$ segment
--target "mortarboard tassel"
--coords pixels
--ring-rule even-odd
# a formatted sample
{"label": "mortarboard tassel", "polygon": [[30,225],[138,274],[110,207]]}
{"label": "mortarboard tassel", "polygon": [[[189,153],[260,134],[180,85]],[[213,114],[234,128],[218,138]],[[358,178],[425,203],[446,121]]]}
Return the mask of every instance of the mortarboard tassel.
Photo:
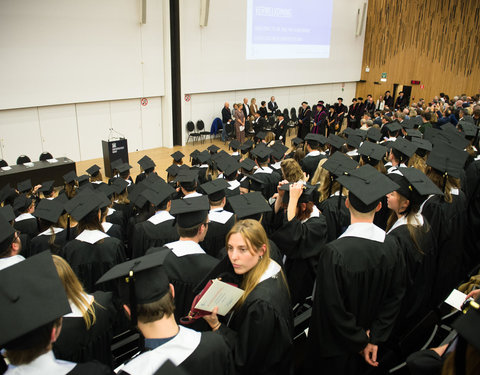
{"label": "mortarboard tassel", "polygon": [[446,184],[448,176],[448,172],[445,172],[443,176],[443,186],[442,191],[445,193]]}
{"label": "mortarboard tassel", "polygon": [[70,214],[67,214],[67,241],[71,240],[70,239]]}

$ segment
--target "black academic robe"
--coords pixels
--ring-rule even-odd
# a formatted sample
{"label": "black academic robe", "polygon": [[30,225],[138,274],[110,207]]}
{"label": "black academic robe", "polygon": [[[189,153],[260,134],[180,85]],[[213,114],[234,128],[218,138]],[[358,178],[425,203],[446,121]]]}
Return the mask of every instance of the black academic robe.
{"label": "black academic robe", "polygon": [[291,352],[293,339],[293,322],[292,309],[287,288],[281,274],[277,273],[258,284],[248,296],[242,305],[230,315],[228,324],[222,323],[217,332],[222,335],[233,352],[236,374],[260,375],[284,375],[291,374],[292,360]]}
{"label": "black academic robe", "polygon": [[210,221],[209,219],[208,229],[204,240],[200,242],[200,246],[204,249],[207,254],[212,256],[218,258],[220,250],[225,247],[226,236],[235,223],[235,216],[230,212],[226,211],[222,210],[215,210],[218,212],[225,213],[227,217],[230,213],[230,217],[224,222],[220,219],[215,217],[215,215],[209,215]]}
{"label": "black academic robe", "polygon": [[252,181],[252,186],[254,190],[260,191],[267,200],[273,196],[276,192],[279,181],[280,182],[281,178],[278,174],[273,171],[270,167],[262,167],[264,170],[270,172],[268,173],[258,172],[258,169],[254,174],[255,178],[262,182]]}
{"label": "black academic robe", "polygon": [[299,114],[299,120],[303,121],[298,125],[297,137],[304,139],[306,135],[310,132],[310,128],[311,116],[312,112],[311,112],[310,108],[308,108],[300,113]]}
{"label": "black academic robe", "polygon": [[125,236],[121,226],[120,225],[107,222],[101,224],[104,229],[106,234],[107,234],[111,237],[112,237],[116,238],[124,242]]}
{"label": "black academic robe", "polygon": [[[125,227],[130,217],[132,216],[133,212],[133,205],[131,204],[122,204],[114,202],[113,207],[114,210],[122,212],[124,220],[124,225]],[[107,221],[109,221],[108,218]]]}
{"label": "black academic robe", "polygon": [[122,263],[126,260],[125,251],[123,243],[116,238],[111,237],[107,237],[93,244],[75,239],[67,243],[62,250],[62,256],[70,265],[83,285],[86,292],[92,292],[96,290],[111,290],[115,287],[115,283],[104,283],[100,285],[95,285],[96,281],[115,265]]}
{"label": "black academic robe", "polygon": [[111,367],[112,365],[111,343],[112,335],[112,326],[116,317],[117,313],[112,301],[112,294],[106,292],[98,291],[93,293],[95,301],[98,305],[95,305],[95,314],[96,318],[95,323],[87,331],[83,317],[64,317],[63,320],[61,333],[57,340],[52,347],[56,358],[73,362],[84,362],[96,360]]}
{"label": "black academic robe", "polygon": [[[135,225],[132,235],[132,257],[137,258],[143,256],[150,247],[160,247],[168,243],[176,241],[179,239],[179,235],[175,226],[175,219],[172,217],[155,225],[150,219],[155,221],[155,215],[149,219]],[[158,214],[162,215],[166,214],[170,216],[167,211],[159,211]]]}
{"label": "black academic robe", "polygon": [[52,236],[49,229],[47,234],[40,234],[33,238],[30,243],[30,255],[34,255],[46,250],[50,250],[54,254],[60,255],[62,249],[67,242],[67,231],[64,229],[59,232],[54,234],[55,237],[53,242],[51,245],[50,243]]}
{"label": "black academic robe", "polygon": [[431,299],[432,293],[435,287],[434,282],[436,271],[437,254],[436,245],[436,241],[428,223],[425,220],[422,227],[416,227],[415,235],[415,239],[419,247],[413,241],[409,231],[407,225],[401,225],[395,228],[388,233],[387,237],[394,237],[403,256],[405,261],[406,271],[406,291],[398,317],[392,335],[391,341],[396,343],[416,325],[433,307]]}
{"label": "black academic robe", "polygon": [[159,346],[154,348],[148,348],[149,340],[146,341],[146,350],[125,364],[118,374],[121,375],[154,375],[159,368],[168,360],[178,364],[178,368],[183,370],[188,374],[194,374],[199,373],[209,375],[234,375],[234,370],[231,353],[225,342],[220,335],[213,332],[196,332],[190,329],[184,327],[180,327],[180,331],[174,338]]}
{"label": "black academic robe", "polygon": [[[308,338],[314,367],[325,369],[325,373],[340,373],[337,369],[350,367],[348,363],[360,358],[357,353],[364,349],[368,342],[377,345],[387,340],[393,328],[405,291],[404,261],[395,242],[387,237],[381,243],[380,229],[372,224],[361,223],[351,225],[342,237],[325,245],[320,253],[317,274],[314,302]],[[366,333],[370,329],[370,340]]]}
{"label": "black academic robe", "polygon": [[327,226],[327,241],[325,242],[330,242],[338,238],[345,230],[350,224],[350,214],[348,210],[345,205],[346,198],[342,195],[340,206],[339,205],[339,195],[334,195],[319,203],[318,207],[324,217],[325,217]]}
{"label": "black academic robe", "polygon": [[115,373],[108,367],[97,362],[88,362],[84,363],[80,363],[76,365],[74,369],[66,375],[114,375]]}
{"label": "black academic robe", "polygon": [[374,224],[384,230],[386,229],[388,219],[390,215],[391,210],[388,207],[387,201],[387,197],[385,195],[381,200],[382,205],[380,210],[375,213],[374,220]]}
{"label": "black academic robe", "polygon": [[459,190],[459,195],[452,195],[452,203],[445,202],[442,196],[433,196],[426,201],[423,207],[422,214],[430,224],[438,245],[438,253],[436,270],[435,285],[433,296],[433,302],[436,305],[442,302],[466,275],[466,269],[474,266],[468,264],[467,255],[465,251],[465,231],[467,227],[466,199],[463,192]]}
{"label": "black academic robe", "polygon": [[279,217],[282,223],[273,234],[270,235],[271,240],[275,242],[282,254],[286,256],[285,267],[285,271],[287,278],[293,306],[304,301],[307,297],[311,296],[315,279],[318,258],[323,244],[325,244],[327,239],[327,224],[325,218],[321,215],[313,217],[302,223],[301,221],[295,218],[289,221],[283,212],[279,212],[276,216]]}
{"label": "black academic robe", "polygon": [[466,238],[466,248],[471,261],[471,268],[480,263],[480,231],[478,230],[480,227],[480,159],[470,164],[466,171],[466,188],[465,192],[467,201],[467,218],[468,228],[466,232],[468,234]]}
{"label": "black academic robe", "polygon": [[309,180],[311,180],[318,166],[318,163],[323,159],[327,157],[325,154],[319,153],[319,155],[307,156],[306,156],[301,160],[300,165],[303,171],[309,176]]}
{"label": "black academic robe", "polygon": [[394,100],[393,96],[388,96],[390,97],[385,96],[384,98],[385,102],[385,106],[389,106],[387,107],[391,110],[395,109],[393,108],[394,104]]}
{"label": "black academic robe", "polygon": [[[168,276],[169,280],[173,285],[175,289],[175,317],[178,322],[181,317],[186,316],[190,310],[195,295],[194,290],[197,285],[204,280],[205,277],[217,264],[219,260],[204,253],[200,246],[192,241],[177,241],[166,245],[169,249],[156,247],[148,250],[146,254],[149,254],[160,251],[164,251],[168,253],[165,258],[163,266]],[[189,242],[185,246],[182,242]],[[175,250],[168,250],[172,247]],[[189,253],[192,248],[194,251]],[[201,321],[198,323],[205,323]]]}
{"label": "black academic robe", "polygon": [[123,232],[126,233],[125,231],[127,226],[127,219],[124,215],[124,211],[120,210],[112,210],[110,214],[107,214],[106,219],[104,219],[108,222],[122,226],[121,227]]}
{"label": "black academic robe", "polygon": [[39,231],[37,220],[33,215],[29,214],[22,214],[17,217],[17,219],[21,217],[30,217],[19,221],[14,220],[14,228],[21,233],[26,234],[31,238],[29,239],[31,239],[38,235]]}
{"label": "black academic robe", "polygon": [[26,234],[22,234],[22,232],[19,236],[21,244],[21,250],[20,255],[25,256],[23,257],[27,258],[32,255],[31,250],[31,241],[30,237]]}

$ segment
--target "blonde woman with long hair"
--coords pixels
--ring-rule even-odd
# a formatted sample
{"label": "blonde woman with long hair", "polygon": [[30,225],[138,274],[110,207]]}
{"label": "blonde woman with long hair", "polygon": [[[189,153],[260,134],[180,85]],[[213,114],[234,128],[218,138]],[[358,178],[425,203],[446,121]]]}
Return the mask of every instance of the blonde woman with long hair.
{"label": "blonde woman with long hair", "polygon": [[76,362],[83,362],[97,360],[111,367],[112,363],[110,346],[112,335],[112,326],[116,316],[116,312],[112,303],[112,293],[99,291],[87,295],[82,285],[68,263],[61,257],[53,255],[53,259],[57,272],[64,287],[72,312],[64,316],[61,333],[53,347],[56,358]]}
{"label": "blonde woman with long hair", "polygon": [[237,374],[289,374],[292,364],[291,351],[293,339],[293,324],[292,311],[287,284],[281,266],[270,258],[270,245],[265,231],[259,222],[251,219],[238,221],[226,236],[226,245],[229,262],[235,274],[240,280],[240,287],[244,290],[244,294],[234,308],[232,313],[225,320],[219,321],[215,309],[213,314],[205,317],[212,330],[222,334],[233,353]]}

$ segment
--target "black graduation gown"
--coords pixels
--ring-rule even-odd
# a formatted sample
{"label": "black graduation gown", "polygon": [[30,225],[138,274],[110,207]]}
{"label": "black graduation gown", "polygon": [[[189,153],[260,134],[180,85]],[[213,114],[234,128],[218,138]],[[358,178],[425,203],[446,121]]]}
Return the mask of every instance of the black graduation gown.
{"label": "black graduation gown", "polygon": [[123,213],[124,223],[125,226],[128,221],[130,217],[131,217],[133,212],[133,208],[132,204],[124,204],[114,203],[112,208]]}
{"label": "black graduation gown", "polygon": [[116,238],[122,241],[123,243],[124,239],[124,233],[121,226],[117,224],[109,223],[105,223],[108,224],[108,229],[105,233],[112,237]]}
{"label": "black graduation gown", "polygon": [[438,253],[436,270],[435,287],[433,294],[433,301],[436,305],[442,302],[466,275],[466,270],[468,263],[464,249],[465,232],[467,223],[466,204],[466,199],[463,192],[459,190],[459,195],[452,195],[452,203],[445,202],[442,196],[433,196],[425,202],[422,212],[422,214],[430,224],[437,242]]}
{"label": "black graduation gown", "polygon": [[267,375],[275,375],[290,374],[292,363],[291,351],[293,339],[293,322],[292,309],[288,292],[281,275],[278,274],[259,283],[249,295],[241,306],[231,314],[228,324],[222,324],[216,332],[222,334],[228,345],[233,351],[234,362],[237,374],[243,374],[254,375],[258,374]]}
{"label": "black graduation gown", "polygon": [[27,234],[30,238],[31,239],[38,235],[39,232],[37,220],[35,217],[19,221],[14,221],[14,228],[18,231],[24,234]]}
{"label": "black graduation gown", "polygon": [[[261,191],[262,194],[267,200],[273,196],[276,192],[278,184],[281,180],[281,178],[278,173],[273,172],[273,169],[271,173],[260,173],[258,172],[254,174],[255,178],[262,182],[253,181],[252,185],[255,190]],[[255,189],[255,185],[260,185],[260,189]],[[263,168],[269,168],[268,166]]]}
{"label": "black graduation gown", "polygon": [[[386,237],[384,243],[354,236],[340,238],[325,245],[320,253],[317,274],[314,302],[308,339],[312,355],[311,360],[317,368],[322,368],[323,360],[334,358],[343,358],[345,362],[353,358],[360,358],[357,353],[366,347],[369,340],[365,332],[370,329],[370,342],[377,345],[387,340],[390,334],[401,305],[405,289],[404,262],[396,243],[390,238]],[[348,366],[340,360],[343,368]]]}
{"label": "black graduation gown", "polygon": [[89,362],[85,363],[80,363],[76,365],[74,369],[70,371],[67,375],[114,375],[115,373],[108,367],[97,362]]}
{"label": "black graduation gown", "polygon": [[89,330],[86,329],[85,322],[82,317],[64,317],[62,327],[61,333],[57,340],[52,347],[56,358],[73,362],[84,362],[96,360],[111,367],[112,365],[111,343],[112,333],[112,326],[117,314],[112,301],[112,294],[100,291],[98,291],[93,294],[96,302],[101,306],[95,305],[95,313],[96,319],[95,324],[91,326]]}
{"label": "black graduation gown", "polygon": [[116,238],[108,237],[93,244],[75,239],[67,243],[62,250],[62,256],[68,262],[88,293],[97,290],[113,290],[115,287],[114,283],[104,283],[100,285],[95,285],[96,281],[107,271],[117,264],[124,262],[126,259],[124,247],[122,242]]}
{"label": "black graduation gown", "polygon": [[132,257],[135,258],[143,256],[150,247],[160,247],[168,243],[176,241],[179,239],[179,235],[175,226],[175,220],[171,219],[158,224],[154,224],[148,220],[135,225],[132,235]]}
{"label": "black graduation gown", "polygon": [[307,297],[311,296],[315,279],[315,275],[317,266],[317,262],[322,245],[326,243],[327,235],[327,224],[325,218],[321,215],[318,217],[312,217],[303,223],[299,220],[295,218],[288,221],[283,213],[276,214],[282,218],[283,223],[270,237],[276,244],[282,253],[286,256],[285,267],[286,274],[291,295],[292,305],[294,306],[298,303],[302,303]]}
{"label": "black graduation gown", "polygon": [[385,231],[386,228],[388,219],[391,211],[388,207],[387,201],[387,197],[385,196],[384,196],[381,201],[382,205],[381,209],[377,212],[375,214],[373,223]]}
{"label": "black graduation gown", "polygon": [[105,221],[110,223],[119,225],[122,229],[122,230],[125,234],[126,225],[127,221],[122,210],[115,210],[114,212],[109,215],[106,216]]}
{"label": "black graduation gown", "polygon": [[214,221],[210,219],[207,232],[204,240],[200,242],[200,246],[204,249],[207,254],[220,259],[219,254],[220,250],[225,247],[226,236],[235,223],[235,215],[231,214],[233,215],[223,224],[219,222]]}
{"label": "black graduation gown", "polygon": [[471,267],[472,267],[480,263],[480,231],[478,230],[480,227],[480,160],[471,163],[466,171],[466,188],[465,192],[467,201],[467,218],[468,226],[466,240],[466,247],[471,260]]}
{"label": "black graduation gown", "polygon": [[302,169],[309,177],[309,181],[312,178],[318,166],[318,164],[322,159],[326,158],[326,155],[322,154],[318,154],[320,155],[312,156],[307,156],[302,159],[300,163]]}
{"label": "black graduation gown", "polygon": [[58,255],[61,253],[61,249],[64,247],[67,242],[67,232],[64,228],[63,230],[55,234],[55,238],[53,244],[50,244],[51,235],[38,235],[31,240],[30,245],[30,255],[34,255],[46,250],[50,250],[54,254]]}
{"label": "black graduation gown", "polygon": [[[195,288],[217,264],[218,260],[206,254],[194,254],[179,256],[169,249],[155,247],[148,250],[146,254],[150,254],[159,251],[164,251],[168,252],[164,261],[163,266],[168,276],[169,280],[173,285],[175,289],[175,317],[178,322],[181,317],[186,316],[190,310],[193,300],[196,295],[194,291]],[[201,320],[199,323],[203,323]]]}
{"label": "black graduation gown", "polygon": [[399,226],[388,233],[387,237],[394,237],[405,260],[406,272],[406,291],[391,340],[396,344],[400,338],[411,330],[428,312],[433,307],[431,299],[432,293],[434,289],[434,280],[436,272],[436,242],[428,223],[424,222],[424,225],[416,231],[416,240],[421,250],[418,250],[410,235],[407,225],[403,225]]}
{"label": "black graduation gown", "polygon": [[339,207],[339,195],[334,195],[319,203],[318,206],[319,209],[326,220],[327,230],[327,242],[333,241],[339,237],[345,230],[350,224],[350,214],[348,210],[345,205],[346,198],[342,195],[342,200]]}
{"label": "black graduation gown", "polygon": [[25,234],[21,233],[19,236],[21,243],[21,250],[20,255],[25,256],[23,257],[27,258],[32,255],[31,250],[31,240],[29,236]]}

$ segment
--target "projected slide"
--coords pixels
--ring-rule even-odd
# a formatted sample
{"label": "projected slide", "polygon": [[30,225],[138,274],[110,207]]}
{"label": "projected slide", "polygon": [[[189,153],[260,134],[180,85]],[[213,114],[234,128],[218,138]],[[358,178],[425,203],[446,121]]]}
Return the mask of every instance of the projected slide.
{"label": "projected slide", "polygon": [[247,32],[246,59],[274,59],[315,58],[328,58],[330,54],[330,46],[332,19],[332,0],[248,0],[247,7]]}

